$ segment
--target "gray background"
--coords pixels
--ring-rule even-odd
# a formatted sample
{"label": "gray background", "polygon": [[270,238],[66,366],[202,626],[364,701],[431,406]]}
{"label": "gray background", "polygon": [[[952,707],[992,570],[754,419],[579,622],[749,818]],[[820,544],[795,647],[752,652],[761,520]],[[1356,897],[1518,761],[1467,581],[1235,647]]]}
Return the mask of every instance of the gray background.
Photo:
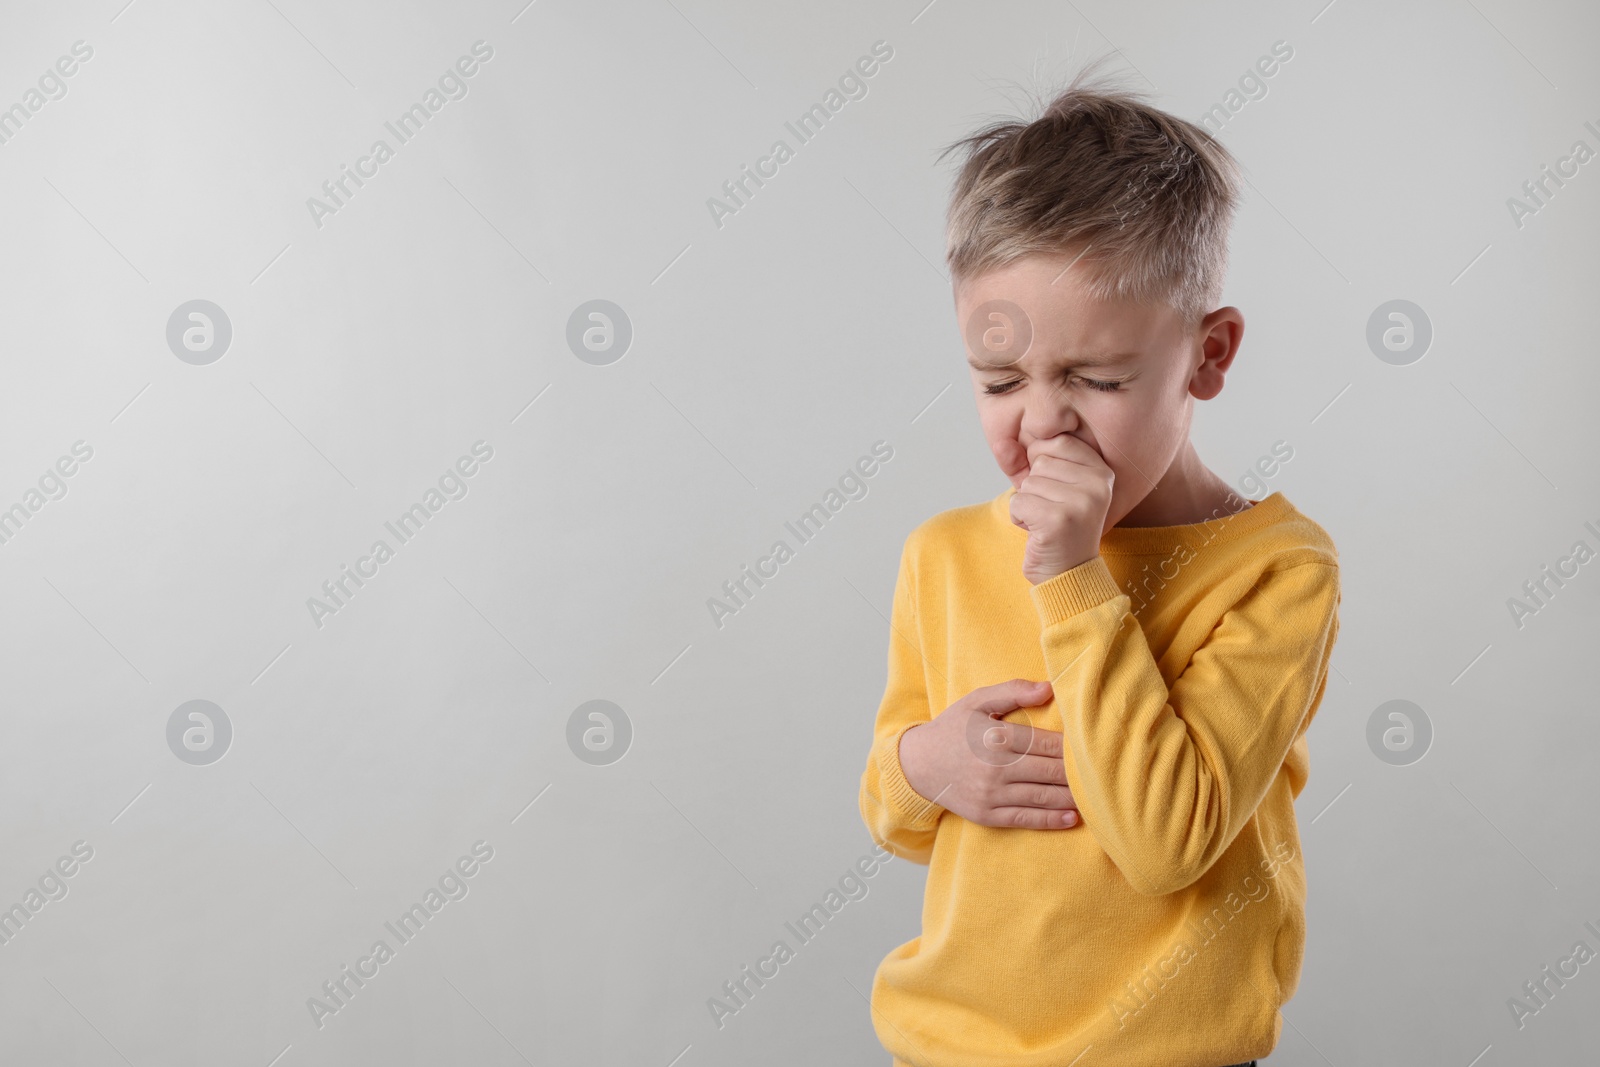
{"label": "gray background", "polygon": [[[1006,488],[980,436],[943,268],[943,214],[954,165],[937,150],[1108,51],[1159,106],[1195,121],[1280,39],[1295,53],[1221,132],[1249,177],[1224,301],[1242,308],[1248,329],[1225,393],[1196,409],[1196,448],[1231,483],[1282,439],[1295,453],[1269,482],[1331,532],[1343,559],[1343,627],[1299,808],[1310,890],[1306,965],[1273,1064],[1565,1064],[1600,1043],[1600,963],[1590,965],[1519,1031],[1505,1003],[1600,921],[1600,862],[1581,813],[1597,808],[1593,667],[1600,563],[1589,564],[1519,630],[1506,602],[1599,522],[1593,325],[1600,162],[1591,162],[1519,229],[1505,202],[1600,122],[1596,10],[1573,3],[1045,4],[464,3],[108,2],[5,6],[0,107],[11,106],[79,39],[95,53],[0,151],[0,295],[7,351],[0,405],[0,506],[10,507],[80,438],[94,454],[0,551],[4,734],[0,759],[0,905],[10,906],[80,838],[95,854],[0,953],[0,1062],[103,1065],[884,1063],[864,1000],[881,957],[917,932],[925,869],[893,862],[721,1030],[705,1006],[871,847],[855,802],[884,676],[894,569],[905,534],[926,517]],[[496,850],[468,887],[319,1031],[305,1002],[481,838]],[[481,438],[495,456],[337,615],[314,627],[306,603]],[[895,454],[826,528],[719,630],[705,605],[881,439]],[[705,205],[881,39],[895,52],[853,100],[720,229]],[[333,216],[315,225],[305,204],[481,38],[495,56]],[[192,298],[215,301],[233,324],[231,348],[206,367],[180,362],[165,343],[167,317]],[[1417,302],[1436,332],[1421,361],[1389,366],[1364,341],[1368,316],[1391,298]],[[225,708],[235,734],[221,761],[192,767],[166,746],[168,716],[192,698]],[[1369,716],[1389,699],[1414,700],[1436,732],[1424,760],[1391,767],[1365,741]],[[594,698],[621,706],[635,730],[625,759],[592,767],[568,749],[568,717]],[[623,307],[635,336],[622,360],[594,367],[567,348],[568,317],[592,298]]]}

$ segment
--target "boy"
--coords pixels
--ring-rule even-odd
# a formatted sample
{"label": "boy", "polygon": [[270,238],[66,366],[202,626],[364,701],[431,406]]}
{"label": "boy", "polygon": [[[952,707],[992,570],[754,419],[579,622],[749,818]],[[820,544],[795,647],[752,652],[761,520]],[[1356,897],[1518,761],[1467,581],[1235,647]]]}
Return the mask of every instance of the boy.
{"label": "boy", "polygon": [[1324,693],[1340,598],[1337,553],[1327,533],[1276,491],[1251,505],[1202,464],[1188,438],[1194,400],[1217,396],[1243,336],[1239,310],[1218,307],[1237,192],[1237,162],[1202,128],[1152,108],[1129,93],[1083,89],[1081,75],[1033,124],[1001,123],[956,143],[970,149],[951,199],[948,260],[983,433],[1011,487],[990,501],[948,510],[920,524],[905,541],[894,596],[887,680],[858,802],[878,844],[929,869],[920,936],[892,950],[876,972],[871,1001],[874,1030],[898,1067],[1225,1067],[1271,1053],[1281,1030],[1279,1009],[1296,991],[1303,955],[1305,882],[1293,805],[1308,777],[1307,729]]}

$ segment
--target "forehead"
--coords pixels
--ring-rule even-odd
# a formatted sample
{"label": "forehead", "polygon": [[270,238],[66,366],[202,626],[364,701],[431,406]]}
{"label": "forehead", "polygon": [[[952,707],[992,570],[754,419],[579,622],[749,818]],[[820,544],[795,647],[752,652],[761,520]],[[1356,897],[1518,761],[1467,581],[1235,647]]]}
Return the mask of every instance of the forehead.
{"label": "forehead", "polygon": [[956,311],[970,366],[979,371],[993,371],[1024,363],[1042,361],[1076,367],[1121,367],[1164,342],[1177,319],[1171,307],[1095,298],[1083,288],[1081,272],[1070,268],[1071,257],[1030,256],[969,280],[955,292]]}

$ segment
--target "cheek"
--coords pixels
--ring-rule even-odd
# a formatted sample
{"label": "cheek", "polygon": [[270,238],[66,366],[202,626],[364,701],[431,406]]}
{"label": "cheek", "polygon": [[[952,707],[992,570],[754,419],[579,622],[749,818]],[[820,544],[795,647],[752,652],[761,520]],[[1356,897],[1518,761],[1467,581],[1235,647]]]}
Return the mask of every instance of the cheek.
{"label": "cheek", "polygon": [[1115,474],[1114,493],[1119,496],[1131,490],[1136,485],[1144,485],[1147,479],[1139,472],[1149,470],[1150,456],[1164,448],[1164,442],[1151,433],[1146,414],[1124,404],[1113,411],[1103,411],[1097,424],[1099,449],[1102,458]]}
{"label": "cheek", "polygon": [[1149,488],[1149,478],[1158,470],[1164,471],[1185,439],[1182,422],[1166,403],[1153,402],[1120,406],[1116,412],[1104,414],[1102,426],[1106,437],[1116,446],[1103,449],[1106,461],[1116,473],[1115,493],[1134,492],[1137,487]]}
{"label": "cheek", "polygon": [[1170,432],[1169,404],[1156,395],[1146,394],[1117,405],[1105,417],[1115,428],[1118,443],[1131,454],[1148,454],[1162,449]]}
{"label": "cheek", "polygon": [[981,417],[980,422],[986,440],[996,461],[1006,470],[1026,465],[1026,449],[1017,441],[1020,430],[1020,413],[1008,410],[997,405],[987,409]]}
{"label": "cheek", "polygon": [[1015,441],[1020,429],[1020,417],[1003,405],[988,403],[981,409],[980,424],[986,438],[994,448],[999,448],[1007,441]]}

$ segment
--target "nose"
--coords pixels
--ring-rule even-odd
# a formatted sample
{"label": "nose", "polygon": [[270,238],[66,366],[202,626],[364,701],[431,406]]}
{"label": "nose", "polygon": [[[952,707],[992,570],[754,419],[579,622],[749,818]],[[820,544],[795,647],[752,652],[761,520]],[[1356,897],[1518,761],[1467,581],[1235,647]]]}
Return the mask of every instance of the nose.
{"label": "nose", "polygon": [[1062,392],[1045,389],[1031,390],[1025,405],[1020,427],[1019,438],[1025,442],[1036,439],[1044,439],[1064,434],[1075,434],[1083,425],[1082,418],[1069,398]]}

